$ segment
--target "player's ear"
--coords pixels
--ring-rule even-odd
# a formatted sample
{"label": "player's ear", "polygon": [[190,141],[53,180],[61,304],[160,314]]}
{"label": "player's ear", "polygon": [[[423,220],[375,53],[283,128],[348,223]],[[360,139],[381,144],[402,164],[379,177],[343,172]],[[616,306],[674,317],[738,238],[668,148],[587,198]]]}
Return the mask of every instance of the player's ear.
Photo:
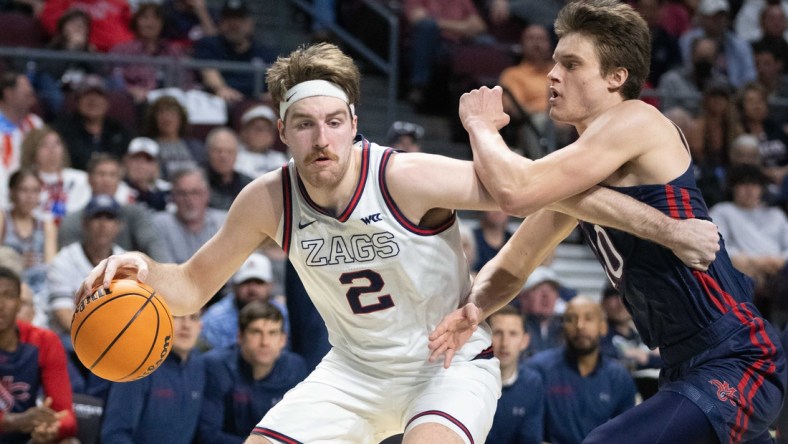
{"label": "player's ear", "polygon": [[282,142],[286,145],[288,145],[286,138],[284,122],[283,119],[278,119],[277,122],[277,129],[279,133],[279,136]]}
{"label": "player's ear", "polygon": [[628,70],[623,67],[619,67],[614,69],[607,75],[608,87],[611,90],[617,90],[621,88],[628,78]]}

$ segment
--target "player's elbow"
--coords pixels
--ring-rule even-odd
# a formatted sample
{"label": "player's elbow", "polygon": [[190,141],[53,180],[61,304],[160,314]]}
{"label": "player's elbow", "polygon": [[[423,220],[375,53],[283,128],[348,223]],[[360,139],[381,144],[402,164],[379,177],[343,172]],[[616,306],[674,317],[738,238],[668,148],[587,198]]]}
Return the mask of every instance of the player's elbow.
{"label": "player's elbow", "polygon": [[497,201],[500,206],[502,211],[512,216],[521,217],[525,217],[535,212],[539,209],[531,200],[526,198],[523,193],[518,190],[510,189],[503,189],[495,196]]}

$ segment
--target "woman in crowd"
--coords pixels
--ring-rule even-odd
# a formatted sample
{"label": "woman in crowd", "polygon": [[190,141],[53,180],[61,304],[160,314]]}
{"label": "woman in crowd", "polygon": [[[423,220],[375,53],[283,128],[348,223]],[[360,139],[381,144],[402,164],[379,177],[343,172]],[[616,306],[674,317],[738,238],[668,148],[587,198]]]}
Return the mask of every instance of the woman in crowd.
{"label": "woman in crowd", "polygon": [[143,135],[157,141],[159,145],[159,160],[161,169],[162,179],[169,180],[170,175],[178,170],[188,168],[207,163],[207,153],[203,143],[198,140],[186,137],[188,126],[188,115],[186,109],[172,96],[162,96],[153,102],[147,110],[143,122]]}

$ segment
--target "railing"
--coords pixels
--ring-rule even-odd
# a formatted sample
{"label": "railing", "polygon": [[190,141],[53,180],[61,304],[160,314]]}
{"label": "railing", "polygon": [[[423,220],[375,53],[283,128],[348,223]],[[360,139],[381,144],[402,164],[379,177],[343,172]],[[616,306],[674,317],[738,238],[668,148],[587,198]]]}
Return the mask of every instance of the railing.
{"label": "railing", "polygon": [[[374,52],[364,43],[346,30],[335,23],[324,23],[323,25],[335,35],[383,73],[388,79],[387,121],[391,122],[395,120],[397,93],[399,78],[399,16],[376,0],[363,0],[363,3],[387,22],[389,27],[388,60],[384,59]],[[289,0],[296,6],[314,18],[315,12],[310,1],[300,0]]]}

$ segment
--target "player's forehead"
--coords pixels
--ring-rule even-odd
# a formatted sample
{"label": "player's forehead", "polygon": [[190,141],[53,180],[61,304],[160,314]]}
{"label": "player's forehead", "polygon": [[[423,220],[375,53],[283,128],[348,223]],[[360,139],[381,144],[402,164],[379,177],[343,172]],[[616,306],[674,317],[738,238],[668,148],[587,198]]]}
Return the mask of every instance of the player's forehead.
{"label": "player's forehead", "polygon": [[559,41],[554,51],[553,58],[556,61],[568,60],[575,59],[579,61],[591,62],[595,63],[598,62],[594,38],[580,33],[571,33],[562,37]]}
{"label": "player's forehead", "polygon": [[312,119],[321,120],[326,118],[335,117],[349,116],[349,109],[347,103],[338,98],[326,96],[315,96],[305,98],[296,102],[288,109],[286,118],[289,120],[306,119]]}

